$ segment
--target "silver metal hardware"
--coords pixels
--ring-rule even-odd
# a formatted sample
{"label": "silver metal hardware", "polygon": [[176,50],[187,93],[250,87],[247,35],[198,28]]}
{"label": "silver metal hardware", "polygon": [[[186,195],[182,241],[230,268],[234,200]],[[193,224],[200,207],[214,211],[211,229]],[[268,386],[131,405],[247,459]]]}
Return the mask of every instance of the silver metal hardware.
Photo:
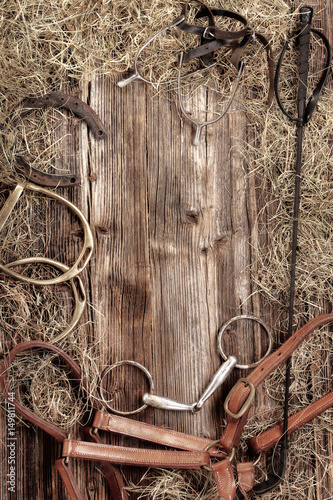
{"label": "silver metal hardware", "polygon": [[222,327],[218,335],[218,348],[221,355],[223,359],[228,360],[227,356],[222,347],[222,340],[223,336],[226,331],[227,327],[233,322],[240,320],[246,319],[255,321],[259,323],[264,329],[267,335],[269,343],[268,348],[266,352],[262,358],[255,362],[250,364],[236,364],[235,367],[242,369],[247,369],[255,367],[264,359],[268,356],[272,349],[273,344],[273,340],[270,329],[264,321],[254,316],[248,315],[239,315],[232,318],[225,323]]}
{"label": "silver metal hardware", "polygon": [[[177,82],[178,78],[174,78],[170,80],[161,82],[152,81],[145,78],[140,72],[138,66],[138,61],[141,54],[155,39],[168,30],[178,26],[185,21],[185,16],[179,17],[170,25],[161,30],[148,40],[139,50],[135,58],[134,65],[134,74],[127,78],[121,81],[119,81],[117,85],[122,88],[135,81],[136,80],[140,80],[146,83],[154,85],[164,85],[172,83]],[[203,69],[199,69],[181,77],[184,78],[197,73],[203,71]]]}
{"label": "silver metal hardware", "polygon": [[185,411],[189,411],[194,412],[196,407],[197,403],[189,404],[181,403],[177,401],[170,398],[155,395],[147,393],[143,395],[143,402],[147,405],[152,406],[156,408],[167,410]]}
{"label": "silver metal hardware", "polygon": [[[233,90],[224,110],[214,119],[206,122],[202,122],[195,120],[188,115],[184,109],[181,94],[181,79],[185,78],[185,76],[181,76],[181,72],[183,64],[184,53],[182,51],[180,58],[178,73],[178,100],[181,111],[186,118],[192,123],[196,126],[196,130],[195,137],[193,143],[194,145],[198,145],[200,141],[201,134],[203,127],[213,124],[219,121],[226,114],[230,107],[233,100],[239,84],[241,76],[243,71],[244,65],[243,61],[240,61],[239,65],[237,78]],[[206,70],[214,66],[216,64],[214,63],[204,68]]]}
{"label": "silver metal hardware", "polygon": [[199,400],[196,404],[195,410],[200,410],[205,402],[209,399],[212,395],[223,383],[232,371],[234,367],[235,367],[237,363],[237,359],[233,356],[229,356],[227,360],[223,363],[215,374],[212,380],[205,390],[203,394]]}
{"label": "silver metal hardware", "polygon": [[150,373],[144,366],[139,363],[135,361],[129,360],[124,360],[116,363],[112,365],[103,373],[99,386],[100,395],[103,401],[109,410],[116,414],[123,415],[135,414],[141,412],[148,406],[145,404],[138,408],[134,410],[130,411],[122,411],[114,409],[110,404],[110,401],[106,400],[104,395],[104,391],[103,384],[104,380],[109,373],[117,367],[125,364],[134,366],[142,370],[147,377],[149,381],[150,387],[150,393],[153,394],[154,389],[154,385],[152,377]]}

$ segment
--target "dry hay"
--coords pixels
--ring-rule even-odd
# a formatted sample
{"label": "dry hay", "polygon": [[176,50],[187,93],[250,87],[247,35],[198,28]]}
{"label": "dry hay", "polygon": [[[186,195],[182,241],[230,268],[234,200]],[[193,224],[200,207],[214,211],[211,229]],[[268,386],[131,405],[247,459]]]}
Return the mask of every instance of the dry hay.
{"label": "dry hay", "polygon": [[[70,162],[64,160],[62,153],[68,115],[56,110],[36,111],[23,120],[18,120],[18,104],[26,97],[59,90],[80,94],[80,86],[88,84],[92,71],[116,79],[117,75],[132,69],[137,51],[154,34],[180,14],[180,2],[135,0],[92,1],[40,0],[0,0],[0,24],[2,32],[0,70],[0,146],[1,182],[12,185],[18,177],[14,169],[15,155],[21,154],[40,170],[70,171]],[[238,97],[246,110],[248,121],[248,139],[244,147],[244,171],[255,176],[265,199],[261,201],[258,223],[261,236],[255,245],[258,261],[252,271],[258,290],[271,302],[285,308],[290,278],[290,244],[295,155],[295,126],[282,116],[276,105],[267,113],[267,68],[261,45],[257,42],[246,50],[245,68]],[[297,268],[297,308],[305,302],[315,310],[323,300],[333,301],[332,282],[332,210],[330,203],[332,156],[332,102],[326,90],[305,132],[304,154]],[[1,300],[5,301],[0,320],[6,339],[1,338],[6,351],[21,340],[42,337],[52,338],[67,321],[69,311],[64,314],[64,302],[68,303],[68,290],[54,291],[12,283],[6,279],[1,282]],[[51,355],[44,355],[42,364],[37,356],[16,363],[16,380],[24,374],[23,382],[32,396],[21,396],[27,404],[44,417],[67,426],[82,418],[87,407],[73,408],[72,401],[76,396],[57,365],[50,363]],[[300,432],[292,442],[286,482],[273,494],[265,495],[265,499],[315,498],[316,480],[325,484],[325,477],[317,479],[309,464],[309,455],[323,461],[332,450],[331,410]],[[1,251],[12,259],[27,256],[38,247],[42,256],[52,234],[44,216],[48,204],[28,194],[6,226],[6,236],[1,242]],[[316,356],[320,359],[325,348],[329,359],[332,348],[328,334],[319,355],[317,348],[321,335],[305,345],[294,358],[293,409],[297,409],[308,402],[309,393],[319,396],[328,390],[331,377],[328,360],[312,365]],[[199,40],[186,36],[175,29],[156,40],[143,54],[139,62],[141,71],[152,80],[162,82],[177,77],[179,51],[192,49]],[[218,498],[215,487],[203,473],[168,472],[159,477],[155,474],[149,487],[131,487],[145,498],[192,498],[211,499]],[[279,0],[266,1],[251,0],[240,11],[255,29],[265,34],[272,43],[276,57],[296,17],[290,13],[290,3]],[[183,82],[184,101],[189,108],[196,89],[204,86],[221,94],[221,103],[229,93],[236,71],[225,62],[226,51],[211,72],[204,71]],[[72,353],[95,385],[97,381],[96,345],[90,351],[81,346],[75,335],[64,343],[65,350]],[[281,417],[280,410],[270,407],[265,415],[253,416],[247,428],[248,436],[256,434]],[[265,385],[265,389],[280,409],[283,372],[279,370]],[[294,98],[295,81],[292,69],[293,57],[288,52],[282,92],[284,97]],[[175,101],[175,90],[163,85],[154,89]],[[239,1],[223,2],[223,8],[239,12]],[[318,48],[313,44],[313,67],[317,73]],[[36,362],[38,371],[45,383],[41,385],[35,383]],[[298,461],[304,462],[304,476],[294,467]],[[29,223],[32,208],[37,213],[33,226]],[[60,393],[51,390],[56,380]],[[318,373],[317,366],[324,366],[325,373]],[[311,372],[311,391],[307,377]],[[216,2],[210,0],[207,4],[216,7]],[[2,202],[8,194],[2,190]],[[184,71],[196,68],[191,64]]]}
{"label": "dry hay", "polygon": [[[55,424],[64,429],[71,430],[78,423],[85,426],[88,422],[91,414],[91,402],[93,398],[98,399],[96,388],[99,381],[97,366],[96,349],[81,348],[72,341],[67,341],[67,345],[64,349],[82,369],[83,376],[89,380],[90,386],[89,394],[73,380],[73,376],[67,366],[61,362],[56,354],[45,351],[41,352],[36,350],[18,355],[9,369],[8,376],[11,391],[19,402],[24,405],[40,417]],[[5,406],[4,402],[0,401],[1,405]]]}

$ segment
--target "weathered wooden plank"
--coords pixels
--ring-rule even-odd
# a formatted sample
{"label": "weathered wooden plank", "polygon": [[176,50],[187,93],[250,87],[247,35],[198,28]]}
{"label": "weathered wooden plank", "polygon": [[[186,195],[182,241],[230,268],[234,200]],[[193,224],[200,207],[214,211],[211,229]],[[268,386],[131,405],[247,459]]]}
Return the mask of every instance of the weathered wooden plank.
{"label": "weathered wooden plank", "polygon": [[[197,149],[192,146],[193,130],[189,122],[181,121],[174,104],[161,97],[152,98],[153,90],[140,82],[121,90],[107,78],[94,78],[80,89],[80,98],[89,101],[107,126],[107,141],[95,141],[81,122],[71,116],[63,126],[70,133],[64,144],[62,164],[70,164],[74,171],[82,176],[82,188],[72,191],[62,190],[89,218],[96,244],[94,255],[84,278],[90,304],[82,321],[78,342],[83,346],[96,343],[95,353],[101,369],[118,360],[132,359],[145,365],[152,373],[157,393],[187,402],[195,401],[221,362],[216,346],[218,330],[225,321],[236,314],[252,313],[274,324],[276,313],[256,295],[250,271],[258,241],[265,244],[266,236],[259,233],[256,217],[263,204],[255,177],[248,175],[245,142],[253,139],[246,129],[246,116],[237,100],[226,116],[217,125],[207,128]],[[42,432],[20,428],[17,452],[17,498],[54,499],[64,498],[63,489],[52,465],[56,451],[55,443]],[[149,409],[136,419],[212,438],[219,437],[224,416],[222,400],[241,373],[235,371],[225,385],[197,415],[185,414]],[[77,253],[81,239],[76,221],[55,204],[51,204],[49,219],[56,220],[57,232],[50,224],[47,249],[50,256],[65,256],[71,261]],[[228,352],[257,357],[263,347],[262,335],[248,324],[239,324],[228,337]],[[135,406],[144,386],[133,370],[124,370],[117,376],[113,388],[122,405]],[[80,465],[76,463],[74,469],[81,487],[90,499],[102,500],[108,497],[100,472],[88,464]],[[271,403],[260,391],[255,411],[259,413]],[[6,472],[6,456],[1,448],[2,478]],[[315,460],[318,479],[322,477],[325,467]],[[7,494],[6,485],[1,484],[1,498],[16,498]],[[117,443],[132,441],[112,436],[105,439]],[[331,34],[331,16],[326,15],[324,20]],[[207,99],[212,108],[217,102],[210,93]],[[196,97],[198,104],[208,96],[203,92]],[[332,480],[327,474],[324,487],[328,490]],[[4,415],[1,411],[0,426],[5,429]],[[325,443],[325,436],[320,436],[316,446]],[[132,374],[133,380],[125,381],[124,374]],[[318,483],[317,497],[321,499],[321,487]],[[135,471],[132,478],[140,478],[140,472]],[[325,12],[331,13],[329,3]],[[314,471],[311,463],[309,473]]]}

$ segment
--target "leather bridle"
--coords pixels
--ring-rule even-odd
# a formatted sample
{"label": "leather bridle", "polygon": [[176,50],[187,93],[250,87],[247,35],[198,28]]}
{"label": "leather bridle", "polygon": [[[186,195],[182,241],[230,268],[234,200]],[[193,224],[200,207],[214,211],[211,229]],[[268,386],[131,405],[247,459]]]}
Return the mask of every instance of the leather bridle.
{"label": "leather bridle", "polygon": [[[80,368],[71,357],[55,345],[39,341],[32,341],[19,344],[11,350],[5,359],[0,372],[0,384],[6,398],[10,398],[18,413],[54,437],[61,446],[60,456],[55,463],[69,497],[73,500],[83,500],[83,496],[75,480],[69,461],[74,458],[101,462],[113,500],[124,500],[128,498],[123,479],[116,466],[124,464],[146,467],[188,469],[210,468],[214,475],[220,495],[226,500],[233,500],[236,496],[246,498],[254,492],[260,492],[260,485],[254,485],[254,466],[252,461],[235,464],[238,478],[237,483],[232,464],[234,453],[240,442],[244,426],[254,399],[256,389],[275,369],[286,361],[297,348],[313,331],[326,324],[333,321],[333,312],[313,319],[296,332],[278,349],[258,365],[246,379],[239,379],[231,391],[226,401],[225,408],[228,415],[227,422],[221,438],[217,441],[182,433],[107,413],[103,409]],[[8,374],[10,367],[17,354],[38,348],[56,353],[70,369],[75,378],[80,381],[82,387],[90,401],[92,411],[91,426],[84,426],[84,440],[76,440],[68,437],[68,431],[43,419],[12,397]],[[322,398],[290,417],[288,423],[288,433],[291,433],[333,405],[333,391]],[[119,434],[174,449],[170,450],[134,448],[104,444],[99,435],[99,430]],[[251,440],[247,443],[256,452],[269,450],[281,437],[281,423]]]}

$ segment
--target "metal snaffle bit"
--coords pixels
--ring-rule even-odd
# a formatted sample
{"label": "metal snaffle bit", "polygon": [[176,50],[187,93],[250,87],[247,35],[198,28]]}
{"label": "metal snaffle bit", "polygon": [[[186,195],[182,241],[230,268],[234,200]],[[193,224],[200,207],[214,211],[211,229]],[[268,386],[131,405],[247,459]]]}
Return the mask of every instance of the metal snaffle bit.
{"label": "metal snaffle bit", "polygon": [[[165,410],[188,411],[195,413],[199,411],[205,403],[224,382],[235,367],[242,369],[247,369],[258,365],[262,360],[268,356],[272,349],[273,341],[270,329],[265,322],[255,316],[247,315],[238,315],[227,321],[222,327],[218,335],[218,349],[223,359],[225,360],[214,375],[211,381],[207,386],[199,400],[192,404],[182,403],[173,399],[161,396],[154,395],[154,384],[153,379],[149,371],[142,365],[136,361],[128,360],[119,361],[106,369],[101,377],[99,388],[101,398],[109,410],[116,414],[123,415],[135,414],[140,412],[149,406]],[[143,406],[131,411],[124,411],[118,410],[110,405],[110,400],[107,400],[104,393],[104,380],[110,372],[121,365],[132,365],[143,371],[147,377],[149,382],[149,391],[142,396]],[[227,356],[222,348],[222,338],[228,327],[233,321],[245,319],[256,321],[261,325],[266,332],[268,339],[268,349],[261,359],[253,363],[245,365],[237,364],[237,358],[234,356]]]}

